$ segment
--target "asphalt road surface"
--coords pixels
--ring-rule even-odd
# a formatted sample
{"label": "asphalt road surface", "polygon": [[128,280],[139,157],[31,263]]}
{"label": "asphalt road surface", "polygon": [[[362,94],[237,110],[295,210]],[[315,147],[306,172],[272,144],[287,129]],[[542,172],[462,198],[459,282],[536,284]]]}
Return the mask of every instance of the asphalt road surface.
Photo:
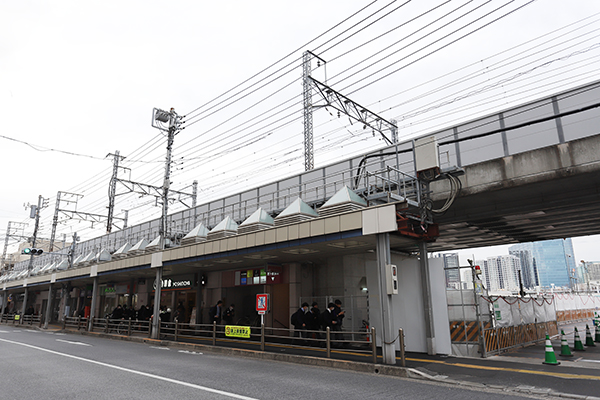
{"label": "asphalt road surface", "polygon": [[525,395],[488,390],[481,392],[445,384],[286,363],[211,354],[94,337],[37,331],[0,326],[0,398],[5,399],[201,399],[321,399],[326,398],[347,400],[356,399],[462,399],[476,396],[488,399],[514,399],[533,398]]}

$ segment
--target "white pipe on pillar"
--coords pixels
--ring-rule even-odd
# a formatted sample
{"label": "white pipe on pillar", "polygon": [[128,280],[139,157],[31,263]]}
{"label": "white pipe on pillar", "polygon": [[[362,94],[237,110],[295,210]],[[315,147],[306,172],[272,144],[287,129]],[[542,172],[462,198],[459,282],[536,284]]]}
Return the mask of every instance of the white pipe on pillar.
{"label": "white pipe on pillar", "polygon": [[382,346],[383,364],[396,365],[396,359],[393,323],[393,319],[392,296],[387,294],[386,275],[387,264],[391,264],[391,259],[389,233],[379,233],[377,236],[376,251],[377,257],[379,289],[381,309],[382,333]]}
{"label": "white pipe on pillar", "polygon": [[427,351],[429,355],[435,355],[436,353],[435,333],[433,317],[431,282],[427,250],[427,242],[423,241],[419,243],[420,257],[420,262],[422,274],[422,280],[421,278],[424,309],[424,314],[426,331]]}

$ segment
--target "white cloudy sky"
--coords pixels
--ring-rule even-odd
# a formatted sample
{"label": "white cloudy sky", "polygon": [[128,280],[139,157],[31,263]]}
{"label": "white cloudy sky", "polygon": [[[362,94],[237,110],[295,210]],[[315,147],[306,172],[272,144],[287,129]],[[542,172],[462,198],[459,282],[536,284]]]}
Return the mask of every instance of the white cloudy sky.
{"label": "white cloudy sky", "polygon": [[[0,109],[3,115],[0,136],[2,187],[0,194],[0,238],[4,238],[8,221],[29,223],[26,234],[34,227],[22,205],[37,202],[38,194],[48,198],[50,206],[43,211],[41,235],[48,238],[58,190],[84,195],[77,207],[81,212],[106,213],[108,184],[113,165],[106,155],[120,150],[132,180],[160,186],[165,150],[165,139],[150,125],[152,108],[174,108],[182,115],[187,115],[187,127],[175,138],[173,184],[176,190],[199,180],[199,203],[303,170],[301,106],[296,102],[301,94],[301,69],[298,61],[305,49],[313,50],[328,61],[326,73],[331,85],[386,118],[399,120],[402,139],[599,78],[600,2],[587,0],[527,0],[377,1],[239,1],[217,2],[185,1],[20,1],[0,4]],[[382,146],[380,138],[325,113],[315,115],[315,162],[317,166]],[[125,195],[118,199],[117,212],[128,208],[132,223],[157,216],[161,211],[148,199]],[[595,237],[576,240],[576,258],[600,260]],[[60,224],[59,235],[79,232],[85,239],[103,232],[84,223]],[[325,71],[320,67],[313,75],[324,81]],[[478,27],[482,29],[458,39]]]}

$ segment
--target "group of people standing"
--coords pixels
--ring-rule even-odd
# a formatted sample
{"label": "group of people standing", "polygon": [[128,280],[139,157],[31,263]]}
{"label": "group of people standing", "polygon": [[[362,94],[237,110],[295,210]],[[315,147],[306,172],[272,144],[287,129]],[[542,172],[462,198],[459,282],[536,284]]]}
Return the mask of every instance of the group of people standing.
{"label": "group of people standing", "polygon": [[[309,310],[309,304],[305,302],[291,317],[291,323],[294,328],[294,335],[297,337],[313,337],[319,340],[320,336],[317,332],[302,332],[305,331],[317,331],[329,329],[333,332],[338,332],[342,331],[343,320],[346,312],[341,309],[342,304],[339,299],[332,303],[329,303],[326,309],[322,313],[319,309],[317,302],[313,302]],[[337,333],[334,336],[334,340],[341,340],[341,334]]]}
{"label": "group of people standing", "polygon": [[235,307],[233,303],[227,308],[224,307],[223,303],[220,299],[214,306],[209,309],[209,321],[214,322],[218,325],[223,321],[227,325],[232,325],[234,320],[235,314]]}

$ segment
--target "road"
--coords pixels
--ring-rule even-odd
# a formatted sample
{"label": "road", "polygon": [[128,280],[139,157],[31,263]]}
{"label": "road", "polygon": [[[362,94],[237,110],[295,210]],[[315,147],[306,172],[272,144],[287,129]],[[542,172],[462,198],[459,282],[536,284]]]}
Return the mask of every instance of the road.
{"label": "road", "polygon": [[356,399],[461,399],[477,396],[489,399],[520,399],[537,397],[486,389],[470,390],[453,385],[280,362],[269,361],[252,358],[226,356],[132,342],[78,335],[13,328],[8,326],[0,326],[0,397],[8,399],[104,399],[108,398],[129,399],[160,399],[171,398],[188,399],[304,399],[331,398],[347,400]]}

